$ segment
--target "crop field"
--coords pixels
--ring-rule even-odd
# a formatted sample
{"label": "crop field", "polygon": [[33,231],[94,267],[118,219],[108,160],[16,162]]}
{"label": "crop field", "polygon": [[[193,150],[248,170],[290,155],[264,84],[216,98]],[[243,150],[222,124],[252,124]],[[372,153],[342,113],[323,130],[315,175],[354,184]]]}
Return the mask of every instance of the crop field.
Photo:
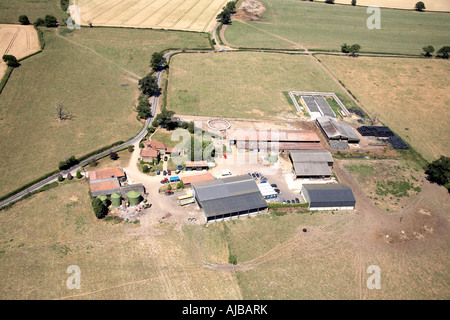
{"label": "crop field", "polygon": [[[183,227],[183,231],[174,230],[173,225],[162,223],[151,226],[98,221],[92,211],[88,194],[88,183],[81,181],[73,181],[20,202],[7,211],[2,211],[0,217],[0,273],[0,295],[2,299],[199,299],[241,299],[235,275],[205,268],[204,261],[215,263],[226,263],[228,256],[227,248],[220,230],[208,229],[198,225]],[[79,265],[81,273],[81,290],[69,290],[66,285],[66,280],[71,275],[65,272],[70,265]]]}
{"label": "crop field", "polygon": [[179,114],[236,118],[274,119],[295,115],[296,110],[286,98],[283,92],[296,91],[316,91],[335,92],[346,106],[350,107],[354,104],[329,77],[311,57],[295,55],[264,53],[239,52],[223,54],[187,54],[174,56],[170,65],[168,95],[168,109],[172,110]]}
{"label": "crop field", "polygon": [[193,31],[211,31],[216,23],[215,18],[227,1],[227,0],[156,0],[149,1],[143,0],[114,0],[110,1],[98,0],[76,0],[71,2],[76,4],[80,7],[82,24],[86,25],[90,22],[95,26],[112,26],[131,27],[188,30]]}
{"label": "crop field", "polygon": [[422,47],[429,44],[439,48],[448,44],[448,34],[442,30],[450,28],[449,13],[439,12],[428,12],[422,13],[413,11],[386,9],[381,9],[381,29],[371,30],[367,28],[367,19],[371,16],[366,13],[366,7],[333,5],[315,2],[291,0],[261,0],[267,10],[262,14],[261,19],[253,22],[235,21],[225,31],[226,40],[233,45],[244,47],[269,48],[298,48],[304,46],[310,49],[331,50],[340,51],[342,44],[359,44],[364,52],[368,52],[409,54],[420,55],[422,51]]}
{"label": "crop field", "polygon": [[[18,60],[40,50],[40,46],[38,38],[37,33],[33,26],[8,25],[0,24],[0,55],[14,55]],[[6,66],[5,62],[2,59],[0,62],[0,79],[3,77]]]}
{"label": "crop field", "polygon": [[55,16],[60,23],[64,15],[61,9],[59,0],[0,0],[0,23],[14,24],[18,24],[18,19],[20,15],[27,15],[32,24],[37,18],[44,18],[47,14]]}
{"label": "crop field", "polygon": [[[357,5],[364,6],[376,6],[388,8],[407,9],[413,9],[418,1],[414,0],[357,0]],[[434,0],[432,1],[425,1],[426,11],[450,11],[450,2],[446,0]],[[335,4],[345,4],[349,5],[352,1],[344,0],[335,0]],[[320,1],[325,1],[323,0],[317,0]]]}
{"label": "crop field", "polygon": [[209,39],[206,33],[160,30],[116,28],[108,28],[84,28],[70,32],[65,31],[64,36],[68,39],[88,47],[92,49],[123,67],[136,73],[142,77],[149,71],[150,58],[153,53],[162,51],[168,49],[210,49]]}
{"label": "crop field", "polygon": [[[55,30],[44,30],[46,46],[43,52],[21,62],[21,66],[15,69],[0,97],[0,187],[0,194],[3,195],[57,168],[58,162],[72,155],[80,156],[117,141],[129,139],[138,132],[141,126],[136,117],[134,106],[137,95],[137,81],[132,81],[122,69],[84,48],[75,45],[56,35]],[[68,112],[72,113],[72,119],[60,121],[53,106],[58,103],[63,104]]]}
{"label": "crop field", "polygon": [[372,115],[377,117],[381,122],[388,126],[404,140],[419,152],[423,157],[429,161],[436,159],[441,155],[450,156],[448,145],[450,138],[450,128],[447,123],[450,116],[448,89],[450,85],[450,62],[442,59],[436,60],[360,57],[356,59],[321,55],[320,59],[334,75],[338,77],[345,85],[358,99]]}

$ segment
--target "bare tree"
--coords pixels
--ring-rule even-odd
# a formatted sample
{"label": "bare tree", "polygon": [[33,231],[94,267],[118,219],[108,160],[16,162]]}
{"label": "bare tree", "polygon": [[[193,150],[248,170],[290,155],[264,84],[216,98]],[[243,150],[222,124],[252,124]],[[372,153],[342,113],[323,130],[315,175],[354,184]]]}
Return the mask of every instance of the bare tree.
{"label": "bare tree", "polygon": [[73,118],[73,114],[61,103],[58,103],[53,106],[53,107],[56,112],[58,119],[62,121],[63,120],[69,120]]}

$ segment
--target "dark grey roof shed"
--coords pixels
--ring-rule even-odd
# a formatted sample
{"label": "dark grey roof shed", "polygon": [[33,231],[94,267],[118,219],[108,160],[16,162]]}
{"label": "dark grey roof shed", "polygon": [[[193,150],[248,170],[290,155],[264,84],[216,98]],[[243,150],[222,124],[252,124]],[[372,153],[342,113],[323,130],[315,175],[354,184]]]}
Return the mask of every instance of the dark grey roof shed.
{"label": "dark grey roof shed", "polygon": [[331,184],[305,184],[302,186],[304,194],[306,199],[310,204],[310,208],[319,207],[352,207],[356,204],[356,200],[352,191],[351,188],[343,184],[337,183],[338,184],[333,183]]}

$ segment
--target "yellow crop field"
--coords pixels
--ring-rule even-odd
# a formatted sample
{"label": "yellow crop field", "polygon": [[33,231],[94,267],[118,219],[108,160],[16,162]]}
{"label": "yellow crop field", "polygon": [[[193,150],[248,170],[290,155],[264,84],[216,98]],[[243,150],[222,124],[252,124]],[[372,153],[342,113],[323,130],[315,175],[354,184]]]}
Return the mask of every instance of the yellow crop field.
{"label": "yellow crop field", "polygon": [[[33,26],[24,26],[16,25],[0,24],[0,52],[1,56],[6,55],[12,55],[19,59],[27,56],[41,49],[40,48],[37,32],[35,31]],[[0,64],[0,79],[2,78],[4,73],[6,70],[6,65],[1,59]]]}
{"label": "yellow crop field", "polygon": [[72,4],[80,6],[81,21],[84,26],[90,23],[95,26],[113,26],[143,28],[151,28],[170,29],[194,31],[207,32],[212,30],[216,22],[215,18],[227,1],[228,0],[113,0],[109,1],[99,0],[73,0]]}
{"label": "yellow crop field", "polygon": [[[419,0],[357,0],[357,5],[366,6],[376,6],[389,8],[406,9],[414,9],[415,5]],[[426,10],[433,11],[450,11],[450,1],[446,0],[435,0],[431,1],[423,1],[425,4]],[[349,4],[352,2],[349,0],[335,0],[335,3],[340,4]]]}

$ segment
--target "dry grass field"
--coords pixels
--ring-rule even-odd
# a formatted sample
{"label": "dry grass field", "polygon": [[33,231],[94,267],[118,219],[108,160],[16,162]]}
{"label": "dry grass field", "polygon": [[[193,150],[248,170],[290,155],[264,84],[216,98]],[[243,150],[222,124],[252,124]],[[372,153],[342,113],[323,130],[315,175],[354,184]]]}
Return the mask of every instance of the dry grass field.
{"label": "dry grass field", "polygon": [[80,7],[82,23],[86,25],[90,22],[96,26],[116,26],[127,27],[150,28],[171,29],[195,31],[211,31],[216,22],[215,18],[227,1],[227,0],[156,0],[149,1],[143,0],[114,0],[110,1],[96,0],[74,0],[71,2],[76,4]]}
{"label": "dry grass field", "polygon": [[[434,195],[418,202],[416,207],[426,209],[410,212],[399,225],[398,216],[385,214],[374,216],[363,211],[349,212],[291,212],[282,216],[263,214],[255,217],[204,225],[175,222],[158,222],[155,218],[142,216],[140,224],[98,221],[90,208],[87,183],[83,181],[72,181],[19,202],[6,211],[0,211],[0,299],[239,299],[448,299],[448,249],[450,241],[447,223],[449,208],[448,194],[444,188],[428,185],[426,189]],[[68,290],[66,268],[71,265],[78,265],[81,271],[81,290]],[[369,275],[366,271],[371,264],[381,268],[381,290],[370,290],[365,286]],[[227,262],[230,253],[237,255],[238,263],[235,272]],[[159,212],[152,211],[151,215],[161,216],[167,211]],[[400,238],[400,230],[405,230],[407,238]],[[388,242],[383,238],[386,233],[392,236]]]}
{"label": "dry grass field", "polygon": [[[18,60],[40,50],[40,46],[37,33],[33,26],[11,25],[0,24],[0,56],[7,55],[14,55]],[[6,65],[4,61],[0,59],[0,79],[2,78],[4,73],[6,69]]]}
{"label": "dry grass field", "polygon": [[[158,223],[151,226],[126,223],[115,224],[105,221],[97,221],[89,203],[88,184],[82,181],[73,181],[46,192],[41,193],[19,203],[7,211],[2,211],[0,215],[0,273],[0,299],[184,299],[241,299],[235,276],[227,272],[219,272],[204,267],[204,261],[215,263],[225,263],[229,257],[220,230],[208,229],[198,225],[192,226],[187,225],[181,230],[175,230],[173,226],[166,223]],[[65,270],[71,265],[78,265],[81,271],[81,290],[69,290],[66,285],[66,281],[69,276]]]}
{"label": "dry grass field", "polygon": [[450,138],[450,129],[448,125],[450,117],[450,98],[447,91],[450,86],[450,61],[440,59],[438,60],[358,57],[357,59],[320,55],[320,59],[334,75],[338,77],[345,85],[353,93],[369,112],[394,131],[409,143],[428,160],[436,159],[441,155],[450,156],[450,150],[448,142]]}
{"label": "dry grass field", "polygon": [[[376,6],[388,8],[407,9],[414,9],[415,5],[418,1],[416,0],[357,0],[357,5],[366,6]],[[450,2],[446,0],[434,0],[432,1],[424,1],[426,7],[426,11],[450,11]],[[338,4],[349,4],[352,2],[348,0],[336,0],[335,3]],[[320,1],[325,1],[323,0],[317,0]]]}

